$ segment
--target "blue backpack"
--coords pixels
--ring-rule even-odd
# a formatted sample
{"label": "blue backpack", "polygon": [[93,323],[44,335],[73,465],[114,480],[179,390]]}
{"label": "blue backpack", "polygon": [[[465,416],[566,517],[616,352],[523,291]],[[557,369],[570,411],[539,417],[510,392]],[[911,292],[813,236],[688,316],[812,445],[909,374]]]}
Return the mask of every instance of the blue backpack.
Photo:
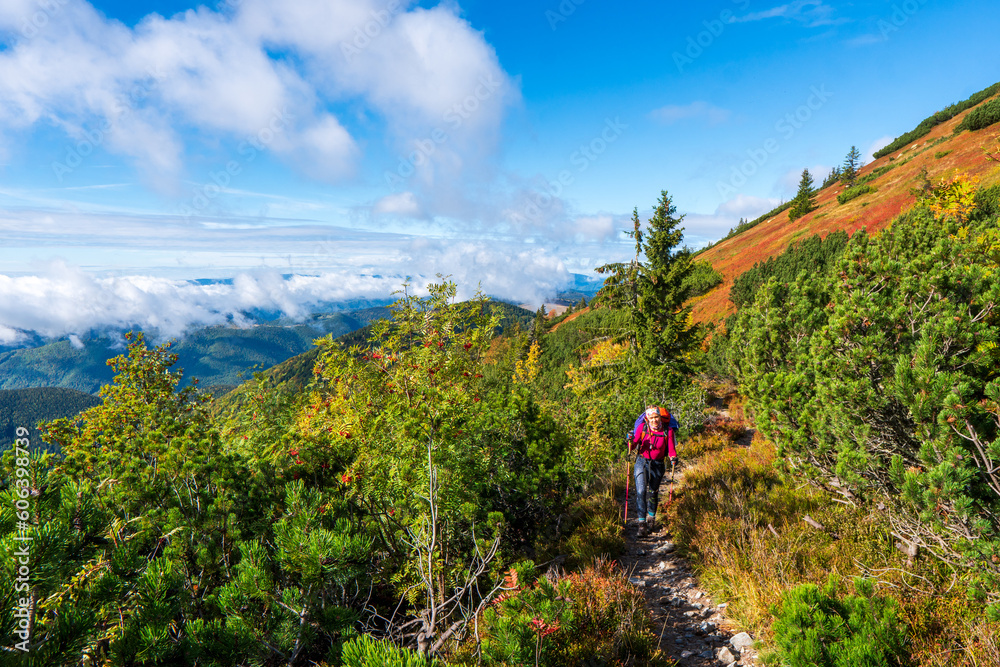
{"label": "blue backpack", "polygon": [[[679,424],[675,417],[665,408],[659,408],[662,422],[667,424],[669,429],[679,429]],[[629,434],[630,440],[636,430],[645,419],[645,410],[636,419],[632,430]]]}

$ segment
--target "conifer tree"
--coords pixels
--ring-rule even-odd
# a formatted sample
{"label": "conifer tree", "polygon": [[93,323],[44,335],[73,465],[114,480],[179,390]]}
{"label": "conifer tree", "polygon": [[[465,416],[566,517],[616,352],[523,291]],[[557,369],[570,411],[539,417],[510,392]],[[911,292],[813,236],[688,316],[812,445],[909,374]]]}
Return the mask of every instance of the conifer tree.
{"label": "conifer tree", "polygon": [[822,184],[820,189],[824,189],[829,186],[840,181],[843,175],[843,170],[839,167],[834,167],[824,180]]}
{"label": "conifer tree", "polygon": [[689,324],[690,308],[683,305],[691,290],[684,280],[693,270],[692,253],[686,248],[678,248],[684,234],[680,225],[684,216],[678,216],[671,198],[664,189],[645,233],[641,228],[637,208],[633,214],[633,230],[627,234],[635,240],[636,256],[631,262],[607,264],[598,268],[597,272],[610,274],[597,297],[598,302],[622,313],[622,325],[614,337],[617,342],[629,344],[632,358],[640,364],[643,374],[666,368],[671,372],[686,369],[688,356],[700,341],[700,329]]}
{"label": "conifer tree", "polygon": [[533,328],[532,337],[535,339],[539,339],[545,332],[547,327],[546,312],[544,304],[542,304],[536,312]]}
{"label": "conifer tree", "polygon": [[811,174],[808,169],[804,169],[800,180],[797,193],[793,200],[791,208],[789,210],[789,220],[795,220],[816,209],[814,182]]}
{"label": "conifer tree", "polygon": [[840,172],[840,182],[849,187],[854,185],[857,178],[858,172],[863,165],[861,159],[861,155],[857,147],[852,145],[852,146],[846,157]]}

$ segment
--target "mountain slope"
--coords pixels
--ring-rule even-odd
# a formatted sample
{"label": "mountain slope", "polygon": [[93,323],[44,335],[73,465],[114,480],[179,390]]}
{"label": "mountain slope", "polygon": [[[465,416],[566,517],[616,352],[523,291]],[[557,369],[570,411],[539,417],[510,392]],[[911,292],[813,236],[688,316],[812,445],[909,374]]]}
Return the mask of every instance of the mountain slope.
{"label": "mountain slope", "polygon": [[973,132],[954,133],[965,117],[981,104],[935,126],[931,131],[900,150],[879,158],[861,170],[859,178],[876,175],[870,183],[878,191],[857,197],[843,204],[838,204],[837,195],[843,193],[844,185],[836,183],[820,191],[816,198],[818,209],[792,222],[785,211],[700,253],[697,259],[710,262],[725,278],[719,287],[693,302],[693,316],[696,322],[719,322],[735,310],[729,299],[729,291],[735,278],[758,262],[780,254],[792,243],[817,234],[824,236],[832,231],[843,230],[851,234],[862,228],[873,234],[886,227],[899,213],[913,205],[915,198],[909,191],[917,185],[922,171],[935,183],[962,173],[979,178],[980,185],[987,186],[1000,182],[1000,168],[985,158],[984,150],[994,149],[999,142],[1000,124]]}
{"label": "mountain slope", "polygon": [[[185,379],[198,378],[202,387],[223,386],[233,387],[243,381],[255,369],[267,368],[312,348],[314,340],[329,333],[336,337],[359,329],[389,312],[384,306],[347,312],[317,315],[300,324],[268,323],[245,328],[218,326],[193,331],[171,347],[178,356],[177,368],[183,369]],[[18,389],[32,387],[63,387],[93,394],[112,379],[113,373],[105,361],[125,351],[121,341],[108,337],[86,340],[81,348],[65,340],[53,342],[38,347],[17,349],[0,353],[0,389]]]}
{"label": "mountain slope", "polygon": [[73,416],[84,410],[100,403],[100,399],[89,394],[71,389],[47,387],[14,390],[0,390],[0,451],[13,442],[17,428],[22,426],[31,430],[29,437],[32,448],[41,446],[42,442],[36,425],[42,421],[49,421],[59,418]]}

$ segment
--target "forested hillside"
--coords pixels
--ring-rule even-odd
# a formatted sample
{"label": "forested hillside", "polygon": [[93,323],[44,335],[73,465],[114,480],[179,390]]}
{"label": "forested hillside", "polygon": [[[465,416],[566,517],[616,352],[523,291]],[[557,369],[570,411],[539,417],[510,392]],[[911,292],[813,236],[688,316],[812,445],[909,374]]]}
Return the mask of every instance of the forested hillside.
{"label": "forested hillside", "polygon": [[48,422],[59,418],[75,416],[82,411],[100,403],[100,399],[92,395],[70,389],[49,387],[14,390],[0,390],[0,447],[6,448],[16,437],[16,428],[21,427],[28,429],[33,442],[41,443],[37,426],[41,422]]}
{"label": "forested hillside", "polygon": [[[318,315],[301,324],[260,324],[248,328],[228,327],[209,327],[193,331],[175,343],[173,350],[179,357],[178,366],[184,369],[186,379],[198,378],[203,387],[220,386],[223,392],[247,380],[254,370],[262,370],[312,348],[314,339],[327,334],[338,336],[357,330],[375,319],[386,316],[388,311],[381,306],[350,312]],[[121,353],[125,346],[120,339],[97,338],[86,340],[79,347],[66,340],[49,343],[38,347],[18,349],[0,353],[0,389],[13,389],[44,386],[62,387],[95,394],[112,379],[113,374],[107,365],[107,360]]]}

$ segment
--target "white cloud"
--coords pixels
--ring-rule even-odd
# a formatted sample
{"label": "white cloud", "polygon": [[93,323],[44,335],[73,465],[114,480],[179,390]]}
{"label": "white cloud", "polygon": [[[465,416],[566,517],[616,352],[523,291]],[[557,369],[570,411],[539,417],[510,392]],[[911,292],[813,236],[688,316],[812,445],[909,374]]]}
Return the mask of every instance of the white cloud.
{"label": "white cloud", "polygon": [[888,41],[888,36],[880,34],[869,33],[865,34],[862,34],[845,41],[846,45],[853,48],[868,46],[881,43]]}
{"label": "white cloud", "polygon": [[[469,242],[443,227],[433,239],[389,232],[377,222],[371,229],[346,229],[309,221],[230,218],[223,223],[187,221],[180,217],[91,214],[76,211],[24,210],[0,215],[0,265],[7,274],[0,273],[0,344],[13,344],[28,330],[50,338],[110,327],[156,328],[167,335],[179,335],[190,327],[242,320],[239,313],[257,308],[281,311],[293,317],[303,316],[317,303],[360,297],[385,297],[400,286],[404,276],[415,276],[414,285],[427,284],[438,273],[450,274],[469,297],[479,283],[488,294],[519,301],[536,301],[550,296],[569,280],[566,258],[586,253],[596,263],[618,251],[616,238],[626,222],[623,217],[607,215],[562,217],[554,221],[538,221],[533,238],[512,228],[485,241]],[[417,201],[411,196],[401,195],[381,201],[382,211],[406,212]],[[195,284],[185,279],[192,277],[234,277],[231,284]],[[585,272],[594,266],[583,262],[573,270]],[[519,229],[530,231],[535,223],[526,219]],[[83,267],[101,267],[100,273]]]}
{"label": "white cloud", "polygon": [[725,122],[731,117],[731,111],[717,107],[705,101],[696,101],[686,105],[668,105],[654,110],[649,114],[654,119],[667,124],[671,124],[688,119],[702,119],[710,125],[717,125]]}
{"label": "white cloud", "polygon": [[821,0],[796,0],[793,2],[781,5],[769,9],[751,13],[733,18],[732,22],[736,23],[753,22],[770,19],[779,18],[797,21],[804,24],[808,27],[819,27],[829,25],[838,25],[849,22],[850,19],[843,17],[838,18],[834,17],[835,9]]}
{"label": "white cloud", "polygon": [[575,236],[582,241],[598,240],[599,241],[608,240],[612,238],[621,230],[621,226],[615,216],[604,214],[605,215],[587,216],[582,216],[574,219],[572,225],[575,232]]}
{"label": "white cloud", "polygon": [[752,220],[773,209],[781,202],[777,198],[762,198],[741,194],[721,204],[712,214],[687,213],[683,222],[685,230],[685,243],[698,248],[723,237],[742,220]]}
{"label": "white cloud", "polygon": [[561,287],[566,285],[570,277],[563,261],[547,248],[518,247],[510,244],[445,240],[416,239],[410,244],[408,261],[419,267],[422,275],[431,276],[439,273],[449,275],[459,286],[459,298],[468,298],[473,295],[477,286],[481,285],[484,291],[497,297],[518,302],[540,302],[542,298],[550,297]]}
{"label": "white cloud", "polygon": [[394,287],[389,279],[330,273],[317,276],[298,276],[285,280],[276,272],[241,274],[231,284],[199,284],[144,275],[96,277],[64,262],[52,262],[35,276],[13,277],[0,274],[0,339],[9,340],[11,330],[33,331],[45,337],[59,337],[108,327],[154,329],[164,336],[181,336],[189,327],[243,321],[240,312],[255,308],[278,309],[291,316],[303,316],[308,304],[365,296],[386,296]]}
{"label": "white cloud", "polygon": [[372,210],[377,215],[385,214],[403,217],[416,218],[423,217],[423,213],[414,193],[408,191],[404,192],[385,196],[376,202]]}
{"label": "white cloud", "polygon": [[537,301],[550,296],[569,282],[569,274],[561,259],[548,249],[450,240],[415,239],[399,247],[398,262],[385,264],[380,278],[347,269],[284,278],[277,270],[261,270],[238,274],[230,283],[205,284],[148,275],[96,276],[62,261],[52,261],[30,276],[0,275],[0,344],[16,344],[25,337],[23,332],[34,332],[46,338],[69,336],[73,346],[80,344],[80,335],[96,330],[135,327],[158,332],[163,337],[182,336],[189,328],[225,323],[246,324],[244,313],[255,309],[278,310],[292,318],[304,318],[316,305],[358,298],[386,298],[401,285],[407,275],[418,293],[439,274],[446,274],[459,285],[459,298],[470,298],[480,285],[487,294],[520,302]]}
{"label": "white cloud", "polygon": [[5,345],[15,345],[20,343],[27,338],[24,333],[16,329],[11,328],[4,325],[0,324],[0,344]]}
{"label": "white cloud", "polygon": [[781,202],[777,199],[771,198],[763,198],[740,194],[734,198],[721,204],[716,211],[717,215],[750,220],[754,219],[774,208]]}
{"label": "white cloud", "polygon": [[[38,12],[38,6],[26,0],[7,0],[0,11],[0,28],[8,30],[7,49],[0,52],[0,132],[22,132],[51,123],[67,134],[69,153],[77,142],[89,140],[103,150],[129,157],[150,183],[165,191],[175,190],[188,153],[223,142],[257,141],[312,178],[332,182],[352,175],[362,150],[334,109],[350,103],[386,120],[388,136],[404,147],[439,126],[448,131],[448,142],[428,164],[463,163],[493,148],[504,110],[518,96],[491,46],[448,3],[431,9],[410,8],[411,2],[388,3],[398,9],[390,14],[378,0],[329,1],[325,0],[243,0],[232,13],[201,8],[166,18],[150,14],[133,29],[105,18],[84,0],[55,0],[42,25],[22,35],[21,26]],[[366,45],[348,58],[344,46],[353,46],[361,34]]]}

